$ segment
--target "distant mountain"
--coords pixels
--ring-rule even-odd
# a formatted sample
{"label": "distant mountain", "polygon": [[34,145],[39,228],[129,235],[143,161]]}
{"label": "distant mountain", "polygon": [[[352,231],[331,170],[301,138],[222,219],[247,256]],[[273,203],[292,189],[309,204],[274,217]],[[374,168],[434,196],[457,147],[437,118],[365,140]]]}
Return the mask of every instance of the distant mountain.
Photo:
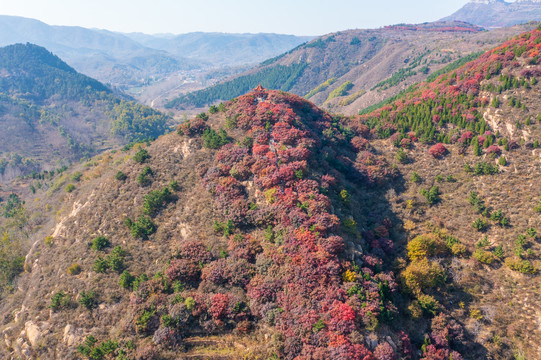
{"label": "distant mountain", "polygon": [[[37,20],[19,17],[0,15],[0,46],[28,42],[45,47],[59,56],[78,71],[99,80],[137,95],[141,92],[141,87],[149,87],[170,80],[171,84],[165,89],[158,87],[157,94],[153,91],[150,96],[159,96],[165,91],[176,88],[184,83],[203,82],[198,77],[205,72],[212,71],[216,75],[216,67],[222,68],[226,65],[239,65],[254,64],[284,52],[310,39],[311,38],[272,34],[214,34],[197,33],[182,35],[163,35],[125,34],[102,30],[70,26],[52,26]],[[236,73],[241,70],[225,69],[226,74]]]}
{"label": "distant mountain", "polygon": [[487,28],[493,28],[510,26],[529,22],[530,21],[541,21],[541,0],[518,0],[514,2],[507,2],[503,0],[471,0],[469,3],[453,14],[442,19],[444,21],[454,21],[452,20],[464,21]]}
{"label": "distant mountain", "polygon": [[32,171],[48,169],[93,155],[105,149],[132,141],[155,137],[164,133],[167,128],[168,118],[157,111],[117,96],[107,87],[98,81],[81,74],[44,48],[33,44],[15,44],[0,49],[0,124],[2,128],[0,135],[0,179],[7,179]]}
{"label": "distant mountain", "polygon": [[181,109],[190,109],[194,107],[203,107],[221,100],[228,100],[248,91],[259,83],[268,88],[292,92],[307,98],[316,104],[334,112],[353,114],[392,96],[447,66],[458,66],[464,57],[489,48],[504,41],[510,36],[535,27],[531,25],[497,30],[487,32],[476,26],[462,22],[438,22],[413,25],[403,24],[368,30],[349,30],[325,35],[298,47],[275,58],[267,60],[257,67],[228,80],[208,88],[171,99],[166,107]]}
{"label": "distant mountain", "polygon": [[149,35],[138,33],[124,34],[128,37],[150,48],[163,50],[175,55],[195,59],[199,59],[221,65],[236,65],[259,62],[287,51],[302,43],[310,40],[315,37],[274,34],[239,34],[194,32],[180,35]]}
{"label": "distant mountain", "polygon": [[83,73],[115,86],[132,86],[140,84],[140,79],[166,74],[176,71],[200,68],[202,64],[176,56],[172,56],[163,51],[148,48],[121,34],[108,31],[69,26],[52,26],[37,20],[10,16],[0,16],[0,47],[16,43],[24,43],[28,42],[42,46],[54,52],[79,71]]}

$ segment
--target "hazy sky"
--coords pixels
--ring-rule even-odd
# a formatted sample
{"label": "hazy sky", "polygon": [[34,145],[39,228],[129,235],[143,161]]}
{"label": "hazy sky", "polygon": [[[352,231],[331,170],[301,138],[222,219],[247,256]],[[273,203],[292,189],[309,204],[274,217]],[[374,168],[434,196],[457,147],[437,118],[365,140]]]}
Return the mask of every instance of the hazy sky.
{"label": "hazy sky", "polygon": [[183,33],[196,31],[217,32],[269,32],[305,35],[318,35],[336,31],[354,28],[370,28],[399,23],[416,23],[436,20],[452,13],[469,1],[467,0],[0,0],[0,14],[21,16],[38,19],[52,25],[74,25],[125,32],[164,33]]}

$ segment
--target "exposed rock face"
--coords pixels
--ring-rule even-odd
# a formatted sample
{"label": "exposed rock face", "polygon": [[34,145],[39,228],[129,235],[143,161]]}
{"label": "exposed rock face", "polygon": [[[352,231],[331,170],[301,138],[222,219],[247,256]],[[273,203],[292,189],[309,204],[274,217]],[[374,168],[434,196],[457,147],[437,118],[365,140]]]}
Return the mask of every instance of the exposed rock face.
{"label": "exposed rock face", "polygon": [[442,19],[448,21],[454,20],[463,21],[487,28],[494,28],[511,26],[532,21],[541,21],[541,0],[518,0],[512,3],[501,0],[472,0],[462,8],[453,14]]}

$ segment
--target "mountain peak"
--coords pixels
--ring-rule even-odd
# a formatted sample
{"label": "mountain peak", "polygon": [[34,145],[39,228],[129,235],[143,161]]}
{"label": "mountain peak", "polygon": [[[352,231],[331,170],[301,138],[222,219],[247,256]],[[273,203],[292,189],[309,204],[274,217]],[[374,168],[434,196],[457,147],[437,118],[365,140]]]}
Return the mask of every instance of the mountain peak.
{"label": "mountain peak", "polygon": [[502,0],[472,0],[453,14],[442,19],[447,21],[454,20],[465,21],[469,23],[488,28],[495,28],[506,27],[526,23],[530,21],[541,21],[541,0],[518,0],[514,2],[509,2]]}

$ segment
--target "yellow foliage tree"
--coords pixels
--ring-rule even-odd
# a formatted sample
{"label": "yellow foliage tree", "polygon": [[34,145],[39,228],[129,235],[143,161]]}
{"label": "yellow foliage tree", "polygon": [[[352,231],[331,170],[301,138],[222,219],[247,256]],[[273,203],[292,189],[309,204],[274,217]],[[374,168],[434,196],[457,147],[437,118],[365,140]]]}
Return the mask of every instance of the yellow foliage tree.
{"label": "yellow foliage tree", "polygon": [[413,262],[408,265],[402,274],[403,285],[414,294],[419,294],[424,289],[431,288],[445,281],[445,271],[439,263],[431,261],[425,257]]}
{"label": "yellow foliage tree", "polygon": [[445,243],[439,239],[440,238],[433,234],[424,234],[416,237],[408,243],[407,248],[408,253],[408,257],[413,261],[424,257],[436,255],[445,253],[447,250]]}

